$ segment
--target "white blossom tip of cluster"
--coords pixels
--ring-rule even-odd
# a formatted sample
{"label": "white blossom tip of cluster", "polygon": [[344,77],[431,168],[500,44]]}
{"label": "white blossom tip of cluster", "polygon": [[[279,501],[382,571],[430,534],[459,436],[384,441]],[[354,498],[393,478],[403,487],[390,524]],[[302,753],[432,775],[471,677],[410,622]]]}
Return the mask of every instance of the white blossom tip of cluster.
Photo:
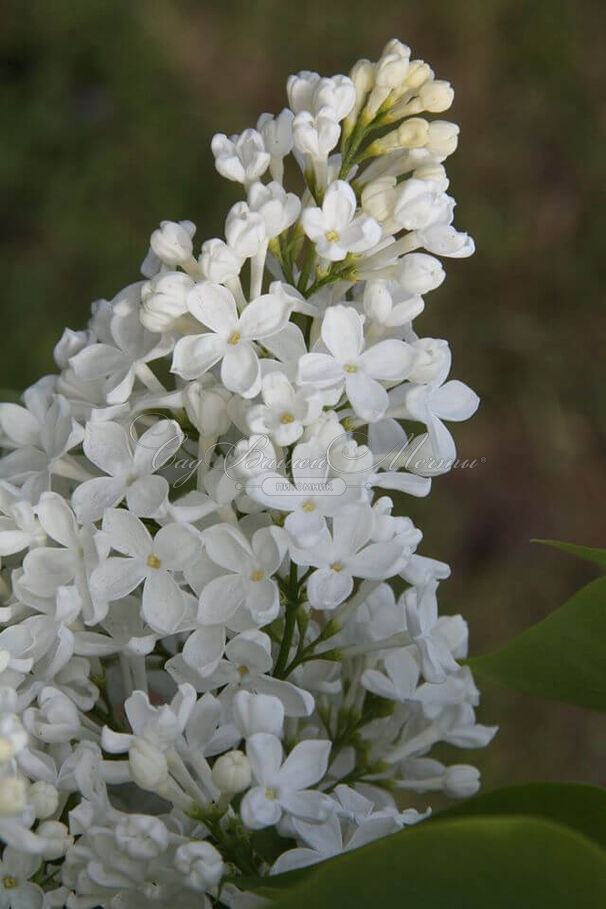
{"label": "white blossom tip of cluster", "polygon": [[[216,134],[211,147],[219,174],[243,187],[244,198],[226,214],[224,236],[199,241],[192,221],[164,221],[153,231],[139,281],[95,305],[85,331],[66,331],[54,350],[57,371],[27,388],[21,404],[0,403],[0,583],[0,771],[1,905],[15,909],[165,906],[243,905],[239,876],[262,876],[310,865],[422,820],[425,815],[397,807],[393,791],[467,796],[479,789],[479,771],[464,763],[446,766],[429,755],[439,741],[465,749],[487,745],[496,730],[476,722],[479,693],[466,666],[467,626],[461,616],[439,615],[437,595],[449,567],[417,551],[423,535],[405,515],[406,495],[423,496],[457,461],[449,422],[469,419],[479,404],[474,391],[450,376],[451,354],[447,341],[417,334],[427,297],[446,278],[442,258],[469,256],[474,241],[452,225],[455,208],[444,163],[457,146],[458,126],[435,117],[451,105],[453,90],[399,41],[390,41],[377,61],[360,60],[347,76],[300,72],[287,82],[288,107],[236,135]],[[259,854],[254,831],[272,827],[276,852]]]}

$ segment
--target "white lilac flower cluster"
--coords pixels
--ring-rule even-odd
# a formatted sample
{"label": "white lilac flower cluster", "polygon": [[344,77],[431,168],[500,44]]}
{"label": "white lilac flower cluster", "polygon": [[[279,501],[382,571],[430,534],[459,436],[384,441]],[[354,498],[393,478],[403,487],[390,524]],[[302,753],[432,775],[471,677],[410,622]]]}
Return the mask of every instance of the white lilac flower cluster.
{"label": "white lilac flower cluster", "polygon": [[479,400],[465,384],[448,378],[451,358],[447,341],[418,336],[412,324],[445,274],[438,256],[468,256],[474,243],[452,226],[454,207],[443,162],[456,149],[458,126],[432,116],[450,107],[453,89],[398,41],[391,41],[377,62],[359,61],[348,77],[302,72],[288,79],[289,107],[236,136],[215,135],[212,148],[218,173],[242,186],[246,197],[232,206],[221,237],[195,245],[193,223],[164,221],[153,233],[141,281],[96,304],[86,331],[66,331],[54,350],[58,374],[44,377],[25,392],[22,405],[0,404],[0,542],[2,594],[0,644],[0,836],[5,843],[0,876],[0,907],[138,908],[153,903],[185,907],[250,905],[237,880],[308,865],[415,823],[424,816],[393,798],[400,790],[462,797],[477,791],[479,772],[469,764],[445,765],[427,755],[438,741],[468,749],[484,746],[496,731],[475,722],[479,695],[469,669],[458,662],[467,652],[467,627],[461,616],[438,616],[437,589],[449,566],[417,553],[422,534],[408,517],[396,516],[389,494],[426,496],[433,477],[450,469],[457,454],[445,421],[470,418]]}

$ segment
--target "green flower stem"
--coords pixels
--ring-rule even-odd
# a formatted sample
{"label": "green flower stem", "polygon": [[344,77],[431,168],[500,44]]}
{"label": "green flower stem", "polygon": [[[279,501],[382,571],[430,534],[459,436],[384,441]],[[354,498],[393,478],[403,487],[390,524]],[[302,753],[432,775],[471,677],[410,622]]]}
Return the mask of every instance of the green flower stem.
{"label": "green flower stem", "polygon": [[294,634],[297,623],[297,614],[300,604],[300,588],[297,573],[297,565],[291,561],[288,583],[282,586],[282,591],[285,602],[285,622],[278,655],[273,674],[275,678],[282,678],[287,665]]}

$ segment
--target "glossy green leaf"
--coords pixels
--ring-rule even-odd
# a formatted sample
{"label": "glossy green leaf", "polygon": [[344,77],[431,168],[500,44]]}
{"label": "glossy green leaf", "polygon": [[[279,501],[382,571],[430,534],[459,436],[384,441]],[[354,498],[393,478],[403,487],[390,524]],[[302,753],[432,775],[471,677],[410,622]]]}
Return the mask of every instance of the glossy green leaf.
{"label": "glossy green leaf", "polygon": [[569,543],[552,540],[538,539],[534,539],[530,542],[534,542],[556,548],[579,558],[599,565],[601,568],[606,569],[606,549],[599,548],[595,548]]}
{"label": "glossy green leaf", "polygon": [[537,695],[599,710],[606,710],[606,578],[598,578],[572,596],[566,603],[545,619],[521,634],[495,652],[472,658],[467,661],[475,673],[532,695]]}
{"label": "glossy green leaf", "polygon": [[274,905],[283,909],[395,909],[400,906],[421,909],[510,909],[525,907],[536,909],[594,909],[606,904],[606,852],[590,840],[567,827],[540,819],[511,816],[456,819],[411,828],[318,866],[303,882],[282,894]]}
{"label": "glossy green leaf", "polygon": [[426,823],[434,824],[457,817],[469,817],[485,815],[527,815],[553,821],[568,826],[606,849],[606,789],[586,784],[566,783],[532,783],[499,789],[493,792],[483,793],[473,798],[457,803],[430,818]]}

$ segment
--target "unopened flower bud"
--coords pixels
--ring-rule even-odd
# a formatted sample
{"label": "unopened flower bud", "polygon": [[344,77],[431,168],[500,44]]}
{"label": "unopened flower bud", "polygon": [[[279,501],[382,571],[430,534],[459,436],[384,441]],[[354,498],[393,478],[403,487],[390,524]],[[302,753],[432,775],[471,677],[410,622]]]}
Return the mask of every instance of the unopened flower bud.
{"label": "unopened flower bud", "polygon": [[426,148],[429,153],[439,159],[442,160],[454,152],[458,143],[458,139],[459,129],[458,125],[447,121],[435,120],[430,123],[427,136]]}
{"label": "unopened flower bud", "polygon": [[62,336],[59,341],[55,346],[53,354],[55,362],[60,369],[66,369],[69,364],[69,359],[77,354],[78,352],[91,343],[91,332],[84,330],[80,331],[76,331],[66,328]]}
{"label": "unopened flower bud", "polygon": [[419,90],[419,98],[423,106],[423,109],[429,112],[438,113],[446,110],[451,106],[454,96],[454,90],[449,82],[441,80],[431,80],[423,84]]}
{"label": "unopened flower bud", "polygon": [[261,133],[266,148],[272,157],[280,159],[289,154],[293,147],[292,126],[294,115],[290,108],[285,108],[275,117],[268,113],[262,114],[257,123],[257,130]]}
{"label": "unopened flower bud", "polygon": [[375,68],[375,83],[380,86],[384,86],[390,90],[398,89],[406,78],[410,62],[410,47],[395,39],[388,42]]}
{"label": "unopened flower bud", "polygon": [[239,690],[234,698],[233,707],[235,724],[245,738],[259,732],[269,733],[281,738],[283,732],[284,714],[284,707],[279,699],[271,695],[250,692],[245,690]]}
{"label": "unopened flower bud", "polygon": [[411,175],[414,179],[431,181],[439,191],[444,192],[448,189],[449,184],[449,180],[446,174],[446,170],[442,164],[432,162],[415,168]]}
{"label": "unopened flower bud", "polygon": [[371,143],[367,150],[367,156],[377,156],[400,150],[404,148],[420,148],[425,145],[428,135],[428,122],[422,118],[411,117],[405,121],[397,128]]}
{"label": "unopened flower bud", "polygon": [[14,754],[13,748],[11,743],[6,737],[0,737],[0,765],[6,763],[11,760]]}
{"label": "unopened flower bud", "polygon": [[15,714],[7,713],[0,717],[0,765],[13,757],[25,748],[28,742],[28,734],[19,718]]}
{"label": "unopened flower bud", "polygon": [[260,178],[267,168],[270,161],[270,156],[265,147],[263,138],[255,129],[246,129],[239,135],[235,135],[229,138],[224,134],[217,134],[212,138],[211,147],[215,160],[216,169],[224,177],[235,182],[246,183]]}
{"label": "unopened flower bud", "polygon": [[246,202],[237,202],[231,209],[227,217],[225,225],[225,233],[228,244],[234,249],[237,254],[243,258],[248,258],[254,256],[266,240],[265,221],[258,212],[251,212]]}
{"label": "unopened flower bud", "polygon": [[187,885],[193,889],[200,891],[205,891],[219,883],[223,873],[224,866],[221,854],[212,844],[204,841],[193,841],[182,845],[176,850],[174,860],[176,868],[184,875]]}
{"label": "unopened flower bud", "polygon": [[73,839],[64,823],[57,821],[43,821],[35,831],[44,842],[42,856],[49,861],[54,861],[64,856],[73,843]]}
{"label": "unopened flower bud", "polygon": [[372,89],[374,85],[375,64],[366,59],[361,59],[355,64],[350,73],[350,77],[353,83],[355,91],[355,100],[354,105],[346,120],[346,127],[351,130],[365,101],[368,94]]}
{"label": "unopened flower bud", "polygon": [[244,260],[238,253],[218,237],[207,241],[203,244],[199,261],[203,276],[215,283],[223,283],[238,277]]}
{"label": "unopened flower bud", "polygon": [[233,750],[221,756],[216,760],[212,770],[212,778],[215,785],[220,791],[234,794],[244,791],[250,786],[252,777],[250,765],[248,759],[244,753],[238,750]]}
{"label": "unopened flower bud", "polygon": [[422,60],[415,60],[410,62],[406,75],[406,89],[418,89],[433,77],[433,71],[429,65]]}
{"label": "unopened flower bud", "polygon": [[441,384],[448,374],[451,362],[451,355],[448,342],[441,339],[423,338],[416,341],[412,345],[416,353],[416,357],[413,369],[408,378],[410,382],[421,384]]}
{"label": "unopened flower bud", "polygon": [[413,117],[401,124],[397,131],[398,138],[400,146],[406,148],[416,148],[424,146],[427,139],[429,126],[428,122],[422,118]]}
{"label": "unopened flower bud", "polygon": [[189,383],[184,390],[184,403],[189,418],[203,438],[210,439],[215,438],[226,433],[231,425],[231,419],[228,413],[228,405],[233,395],[222,385],[218,383],[212,384],[204,378],[199,381]]}
{"label": "unopened flower bud", "polygon": [[423,253],[411,253],[402,257],[398,262],[397,279],[402,288],[410,294],[418,294],[422,295],[440,286],[446,276],[440,261],[434,257]]}
{"label": "unopened flower bud", "polygon": [[140,316],[142,323],[149,331],[162,332],[172,329],[179,318],[187,312],[187,294],[195,284],[186,273],[174,271],[158,275],[144,284],[141,291],[142,309]]}
{"label": "unopened flower bud", "polygon": [[58,790],[54,785],[43,780],[38,780],[31,785],[28,792],[28,801],[34,809],[35,814],[37,818],[42,819],[48,818],[56,812],[59,803]]}
{"label": "unopened flower bud", "polygon": [[451,798],[467,798],[476,794],[480,787],[480,773],[476,768],[470,765],[452,765],[446,769],[444,776],[444,793]]}
{"label": "unopened flower bud", "polygon": [[132,858],[147,860],[157,857],[168,848],[169,836],[168,831],[164,823],[156,816],[132,814],[123,818],[116,827],[114,833],[115,839],[119,848]]}
{"label": "unopened flower bud", "polygon": [[356,94],[356,103],[359,103],[372,88],[374,84],[375,65],[366,59],[359,59],[350,72],[350,77],[353,83]]}
{"label": "unopened flower bud", "polygon": [[161,222],[161,226],[152,233],[150,240],[151,249],[164,264],[173,267],[183,264],[191,258],[193,249],[192,238],[195,232],[195,225],[189,221],[175,222],[166,220]]}
{"label": "unopened flower bud", "polygon": [[397,197],[396,188],[396,177],[388,175],[373,181],[363,188],[361,201],[363,210],[378,221],[382,223],[392,217],[394,205]]}
{"label": "unopened flower bud", "polygon": [[159,748],[143,739],[139,738],[134,741],[129,750],[129,765],[134,782],[143,789],[153,791],[168,779],[168,768],[165,755]]}
{"label": "unopened flower bud", "polygon": [[282,186],[275,181],[265,184],[257,181],[250,186],[248,194],[248,202],[251,211],[257,213],[263,218],[267,238],[271,239],[277,236],[293,224],[298,217],[301,209],[300,199],[293,193],[286,193]]}
{"label": "unopened flower bud", "polygon": [[27,782],[23,777],[15,776],[7,776],[0,778],[0,817],[10,817],[20,813],[25,808],[27,795]]}

